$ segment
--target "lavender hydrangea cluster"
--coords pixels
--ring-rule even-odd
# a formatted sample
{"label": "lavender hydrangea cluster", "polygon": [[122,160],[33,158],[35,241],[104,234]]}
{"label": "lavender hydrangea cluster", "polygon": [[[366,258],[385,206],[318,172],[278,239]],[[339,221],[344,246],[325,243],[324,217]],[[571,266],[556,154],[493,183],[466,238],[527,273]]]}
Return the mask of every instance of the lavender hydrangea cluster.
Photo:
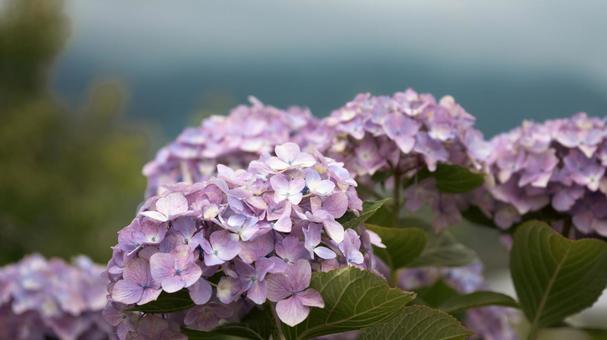
{"label": "lavender hydrangea cluster", "polygon": [[181,182],[190,183],[199,182],[214,174],[217,163],[239,169],[245,168],[249,162],[258,158],[260,154],[270,152],[277,145],[288,142],[294,142],[304,146],[306,139],[302,137],[317,125],[317,121],[306,108],[292,107],[286,110],[264,105],[254,97],[250,97],[250,106],[241,105],[235,108],[226,116],[212,116],[202,122],[201,126],[186,129],[171,143],[160,150],[154,160],[145,165],[143,172],[148,179],[147,196],[156,195],[160,187]]}
{"label": "lavender hydrangea cluster", "polygon": [[569,118],[550,120],[543,123],[525,122],[519,127],[509,132],[496,136],[491,142],[491,154],[487,161],[487,170],[492,176],[494,184],[489,190],[495,202],[485,199],[479,200],[478,204],[487,215],[493,216],[496,224],[503,228],[508,228],[514,223],[520,221],[522,215],[549,209],[568,218],[556,218],[554,225],[562,228],[571,222],[580,233],[607,236],[607,178],[604,171],[607,166],[607,119],[589,117],[584,113],[579,113]]}
{"label": "lavender hydrangea cluster", "polygon": [[[345,229],[337,220],[347,212],[358,213],[363,208],[355,190],[357,184],[342,164],[320,154],[303,152],[295,142],[275,146],[275,155],[265,154],[250,163],[247,170],[235,170],[223,165],[217,165],[217,175],[199,183],[174,185],[147,200],[132,223],[119,232],[118,244],[108,265],[110,301],[106,313],[122,339],[132,332],[138,334],[151,323],[156,324],[160,331],[177,337],[180,325],[199,330],[209,330],[224,322],[236,321],[254,306],[271,301],[281,321],[291,326],[301,323],[310,314],[310,308],[323,308],[324,302],[318,291],[309,287],[312,273],[350,266],[366,269],[372,267],[371,240],[377,238],[363,230]],[[195,306],[184,312],[162,317],[124,311],[129,307],[157,300],[161,294],[172,294],[186,289]]]}
{"label": "lavender hydrangea cluster", "polygon": [[0,339],[9,339],[40,340],[49,338],[68,339],[113,339],[112,330],[102,317],[102,311],[106,303],[106,292],[107,280],[103,274],[104,268],[93,263],[86,257],[77,257],[71,265],[59,259],[47,260],[39,255],[31,255],[24,258],[19,262],[0,268]]}
{"label": "lavender hydrangea cluster", "polygon": [[[477,291],[486,289],[483,274],[483,265],[479,262],[475,262],[471,264],[463,267],[427,267],[406,269],[399,272],[399,285],[402,289],[413,290],[431,286],[441,280],[449,287],[453,289],[459,294],[468,294]],[[519,338],[511,325],[516,317],[512,310],[502,307],[490,306],[486,307],[475,308],[467,310],[464,319],[464,325],[474,332],[473,339],[497,340],[515,340]]]}
{"label": "lavender hydrangea cluster", "polygon": [[409,88],[404,92],[398,92],[391,96],[373,96],[369,94],[361,94],[326,118],[316,132],[326,137],[315,142],[320,149],[326,149],[327,154],[345,163],[346,168],[358,176],[357,181],[365,183],[364,178],[382,172],[392,175],[392,185],[401,186],[404,178],[414,182],[405,193],[406,208],[416,212],[424,203],[430,205],[436,214],[435,227],[442,228],[460,219],[460,207],[466,203],[459,195],[446,194],[437,192],[433,177],[415,182],[416,175],[422,170],[436,171],[438,163],[462,165],[472,169],[480,169],[481,163],[488,155],[488,146],[480,132],[474,128],[475,118],[469,114],[449,96],[444,97],[438,101],[430,94],[420,94]]}

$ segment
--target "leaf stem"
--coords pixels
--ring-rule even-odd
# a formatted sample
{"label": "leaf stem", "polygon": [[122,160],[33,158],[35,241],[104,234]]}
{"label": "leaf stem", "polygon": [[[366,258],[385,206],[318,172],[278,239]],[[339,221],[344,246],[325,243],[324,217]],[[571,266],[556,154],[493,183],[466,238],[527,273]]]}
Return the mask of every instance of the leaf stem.
{"label": "leaf stem", "polygon": [[534,325],[533,324],[528,334],[527,339],[528,340],[536,340],[539,334],[538,335],[539,328]]}
{"label": "leaf stem", "polygon": [[267,305],[270,310],[274,320],[277,332],[278,340],[286,340],[286,338],[284,334],[281,326],[282,324],[277,314],[273,305],[273,304],[268,301]]}
{"label": "leaf stem", "polygon": [[392,269],[390,275],[390,281],[389,283],[391,287],[397,288],[398,286],[398,269]]}
{"label": "leaf stem", "polygon": [[393,227],[396,227],[398,225],[400,214],[400,193],[401,179],[401,175],[399,171],[395,171],[394,176],[393,200],[394,207],[393,216]]}

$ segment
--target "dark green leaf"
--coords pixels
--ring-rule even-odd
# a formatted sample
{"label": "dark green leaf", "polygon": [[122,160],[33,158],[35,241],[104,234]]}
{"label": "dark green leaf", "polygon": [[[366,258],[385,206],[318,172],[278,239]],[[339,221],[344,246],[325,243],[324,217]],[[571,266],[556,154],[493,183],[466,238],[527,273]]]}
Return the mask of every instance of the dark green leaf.
{"label": "dark green leaf", "polygon": [[390,198],[380,200],[376,201],[367,201],[363,203],[363,210],[358,217],[352,213],[348,212],[342,217],[338,219],[338,222],[344,226],[344,228],[356,228],[363,223],[377,212],[384,204],[390,200]]}
{"label": "dark green leaf", "polygon": [[264,305],[264,308],[259,308],[253,309],[240,323],[228,323],[220,326],[211,331],[206,332],[190,329],[183,329],[183,332],[187,335],[189,340],[200,339],[221,339],[238,338],[264,340],[269,339],[275,328],[271,313]]}
{"label": "dark green leaf", "polygon": [[405,266],[420,255],[424,248],[426,243],[426,234],[422,229],[416,228],[391,228],[379,226],[371,224],[366,224],[366,228],[376,233],[381,237],[383,242],[387,248],[374,248],[374,253],[378,256],[392,269],[398,269]]}
{"label": "dark green leaf", "polygon": [[488,291],[477,291],[472,293],[463,295],[456,295],[446,301],[440,305],[440,309],[448,313],[455,313],[466,309],[494,305],[518,308],[518,304],[514,299],[507,295],[500,293]]}
{"label": "dark green leaf", "polygon": [[591,337],[591,340],[607,340],[607,329],[585,328],[584,327],[583,331]]}
{"label": "dark green leaf", "polygon": [[430,286],[422,287],[414,290],[417,294],[416,299],[413,303],[423,304],[431,307],[436,308],[446,301],[460,294],[456,290],[448,285],[442,280],[439,280]]}
{"label": "dark green leaf", "polygon": [[519,226],[514,236],[510,260],[510,266],[513,282],[522,308],[531,323],[531,336],[535,334],[539,328],[556,324],[562,321],[566,317],[591,306],[598,298],[607,284],[607,242],[591,239],[586,239],[574,241],[564,238],[553,230],[545,223],[538,221],[530,221]]}
{"label": "dark green leaf", "polygon": [[157,300],[148,303],[144,305],[132,307],[130,311],[138,311],[148,313],[169,313],[184,310],[194,306],[194,304],[190,297],[187,289],[183,289],[175,293],[170,293],[162,292]]}
{"label": "dark green leaf", "polygon": [[439,191],[447,193],[463,193],[468,192],[482,185],[484,181],[484,176],[480,173],[473,172],[467,168],[462,166],[440,163],[437,167],[436,171],[431,174],[435,179],[437,187]]}
{"label": "dark green leaf", "polygon": [[443,231],[440,235],[436,235],[432,233],[427,233],[427,241],[426,246],[421,255],[408,264],[408,267],[434,266],[439,267],[455,267],[464,266],[477,260],[477,255],[473,250],[458,242],[452,234],[447,231]]}
{"label": "dark green leaf", "polygon": [[364,330],[358,340],[448,340],[455,340],[466,339],[471,333],[459,323],[460,322],[448,314],[425,306],[411,306],[405,308],[403,312],[397,316],[387,321]]}
{"label": "dark green leaf", "polygon": [[406,304],[414,299],[415,294],[395,288],[390,288],[386,281],[368,271],[364,271],[350,267],[323,273],[321,272],[313,274],[311,287],[319,291],[325,302],[325,308],[312,308],[309,316],[305,321],[294,327],[283,326],[283,332],[287,339],[306,339],[323,335],[365,328],[389,319],[401,313]]}

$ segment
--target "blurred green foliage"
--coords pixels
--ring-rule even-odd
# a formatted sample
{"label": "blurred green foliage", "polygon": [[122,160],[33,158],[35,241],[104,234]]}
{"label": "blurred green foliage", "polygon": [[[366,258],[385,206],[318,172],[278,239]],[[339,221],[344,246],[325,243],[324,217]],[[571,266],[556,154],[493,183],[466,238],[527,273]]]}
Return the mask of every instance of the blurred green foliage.
{"label": "blurred green foliage", "polygon": [[148,133],[144,126],[127,121],[123,115],[125,92],[115,81],[92,85],[87,99],[81,107],[71,108],[55,97],[49,88],[49,74],[56,56],[61,51],[69,32],[61,2],[54,0],[11,0],[1,3],[0,10],[0,263],[12,262],[29,252],[39,252],[48,255],[68,257],[80,253],[87,254],[97,261],[105,262],[111,255],[110,246],[116,243],[116,231],[129,222],[143,194],[145,182],[139,171],[149,154],[146,148]]}

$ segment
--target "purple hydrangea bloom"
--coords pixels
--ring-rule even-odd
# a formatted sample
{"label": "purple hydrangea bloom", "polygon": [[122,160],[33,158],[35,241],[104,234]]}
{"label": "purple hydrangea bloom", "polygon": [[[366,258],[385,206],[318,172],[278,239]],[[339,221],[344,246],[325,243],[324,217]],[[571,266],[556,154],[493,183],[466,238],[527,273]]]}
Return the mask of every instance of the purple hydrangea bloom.
{"label": "purple hydrangea bloom", "polygon": [[267,294],[270,301],[277,302],[276,307],[276,312],[281,321],[290,326],[294,326],[300,323],[306,319],[310,311],[310,307],[324,308],[324,302],[320,294],[315,290],[311,288],[307,288],[310,283],[312,273],[310,263],[305,260],[299,260],[289,265],[284,273],[269,275],[267,281]]}
{"label": "purple hydrangea bloom", "polygon": [[[163,187],[181,182],[190,183],[199,182],[213,175],[217,164],[222,164],[241,169],[246,167],[249,162],[256,159],[263,153],[271,152],[276,145],[293,142],[303,146],[309,143],[307,133],[319,124],[307,109],[292,107],[286,110],[265,105],[251,96],[249,106],[242,105],[235,108],[226,116],[213,116],[203,121],[200,127],[185,129],[176,140],[159,151],[154,160],[145,165],[143,172],[148,179],[147,196],[159,194]],[[292,166],[304,165],[312,159],[292,152],[293,145],[286,145],[276,151],[276,157],[269,162],[271,166],[278,167],[274,170],[283,170]]]}
{"label": "purple hydrangea bloom", "polygon": [[[361,94],[323,120],[321,126],[317,127],[315,133],[324,136],[324,140],[315,140],[316,146],[332,157],[344,163],[346,168],[357,176],[357,181],[371,190],[386,190],[383,186],[379,189],[376,182],[369,178],[378,172],[392,177],[385,183],[388,189],[393,190],[395,185],[406,181],[410,185],[403,195],[403,201],[395,203],[414,211],[426,204],[431,206],[436,215],[433,221],[435,228],[441,229],[460,220],[460,209],[465,207],[465,199],[459,195],[440,193],[431,177],[417,181],[417,174],[423,170],[435,171],[439,163],[460,165],[475,170],[481,170],[489,151],[488,144],[474,127],[475,119],[450,97],[444,97],[438,101],[430,94],[419,94],[411,89],[388,96],[373,96],[369,94]],[[424,195],[413,195],[418,191],[417,187],[421,187],[428,193]],[[380,192],[382,196],[393,194]],[[417,203],[408,203],[413,200]]]}
{"label": "purple hydrangea bloom", "polygon": [[176,248],[170,253],[155,253],[149,258],[151,276],[154,281],[159,282],[163,290],[168,293],[172,293],[195,284],[202,274],[202,270],[195,260],[197,253],[191,253],[189,246],[182,245]]}
{"label": "purple hydrangea bloom", "polygon": [[553,210],[561,214],[562,218],[552,221],[555,228],[571,222],[576,230],[567,236],[576,237],[592,234],[607,237],[607,214],[602,207],[607,206],[607,179],[605,175],[607,164],[607,119],[589,117],[584,113],[579,113],[568,118],[549,120],[543,123],[525,122],[519,127],[509,132],[498,135],[491,140],[491,153],[485,164],[486,170],[492,177],[487,189],[491,196],[474,197],[470,200],[475,204],[484,206],[481,210],[488,216],[493,218],[499,227],[506,228],[522,219],[522,215],[543,210]]}
{"label": "purple hydrangea bloom", "polygon": [[95,264],[89,259],[83,256],[75,258],[71,265],[59,259],[46,259],[39,255],[30,255],[16,263],[0,268],[0,338],[25,340],[50,338],[67,339],[85,339],[104,338],[113,339],[112,327],[102,318],[102,311],[106,303],[106,291],[107,279],[103,274],[103,267]]}
{"label": "purple hydrangea bloom", "polygon": [[359,228],[361,235],[353,229],[346,230],[336,220],[348,212],[359,214],[363,205],[355,191],[356,183],[342,164],[315,152],[304,152],[295,143],[277,144],[274,155],[264,154],[250,163],[246,170],[237,170],[218,165],[217,176],[192,184],[180,183],[163,188],[161,193],[146,200],[132,223],[119,232],[118,243],[108,264],[109,298],[107,313],[120,339],[141,335],[141,313],[130,311],[130,307],[156,299],[161,291],[170,294],[186,288],[195,306],[183,312],[170,314],[155,334],[169,334],[184,325],[195,329],[208,330],[224,322],[237,321],[254,305],[261,305],[271,301],[282,321],[291,326],[303,321],[311,308],[322,308],[324,304],[320,294],[309,288],[311,273],[354,265],[361,269],[372,269],[373,257],[369,240],[381,245],[379,237]]}

